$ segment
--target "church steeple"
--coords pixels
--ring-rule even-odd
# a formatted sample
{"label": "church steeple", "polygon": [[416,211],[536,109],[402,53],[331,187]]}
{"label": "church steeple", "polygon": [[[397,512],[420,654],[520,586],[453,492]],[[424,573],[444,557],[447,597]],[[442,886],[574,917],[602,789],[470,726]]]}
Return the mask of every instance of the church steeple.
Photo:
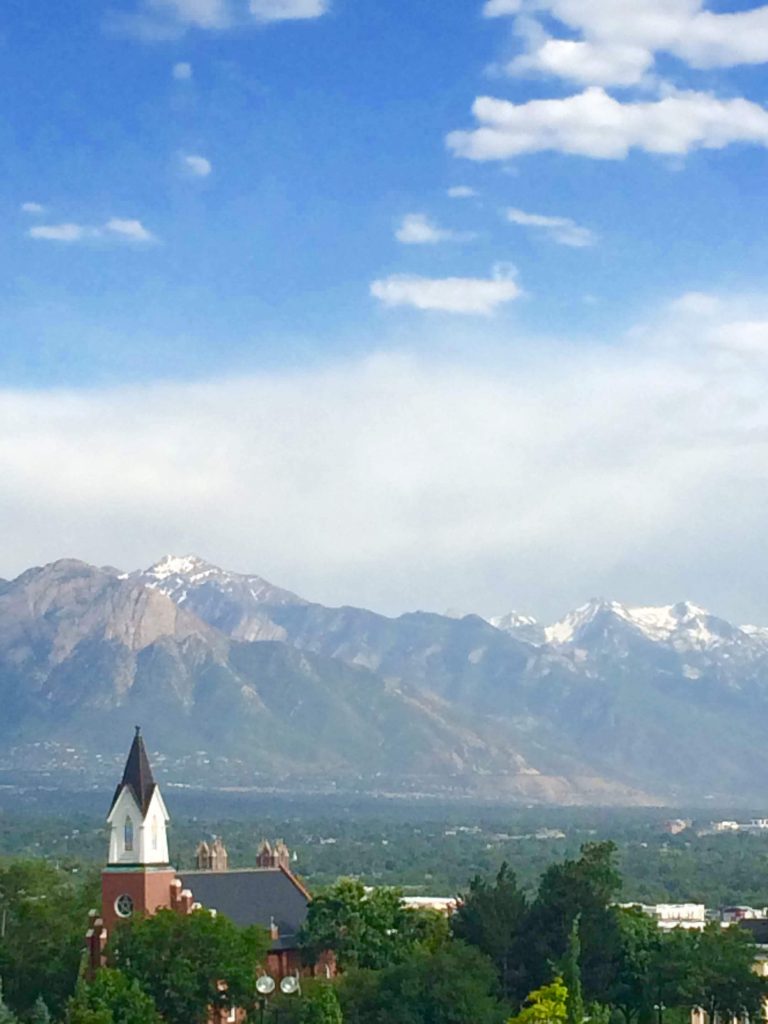
{"label": "church steeple", "polygon": [[121,781],[116,790],[107,820],[110,827],[109,865],[164,865],[168,863],[168,850],[166,830],[169,819],[159,788],[155,782],[140,729],[137,725]]}
{"label": "church steeple", "polygon": [[131,746],[121,782],[118,786],[113,800],[112,807],[116,803],[121,791],[125,786],[130,788],[144,815],[147,811],[156,786],[143,739],[141,735],[140,726],[136,726],[134,738]]}

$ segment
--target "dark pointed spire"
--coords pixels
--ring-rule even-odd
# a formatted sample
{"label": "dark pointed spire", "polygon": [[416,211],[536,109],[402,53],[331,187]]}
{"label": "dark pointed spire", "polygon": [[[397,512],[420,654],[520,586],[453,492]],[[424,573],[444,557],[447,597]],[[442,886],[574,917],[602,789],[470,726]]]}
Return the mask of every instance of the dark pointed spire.
{"label": "dark pointed spire", "polygon": [[130,788],[141,810],[143,817],[147,812],[152,796],[156,786],[140,729],[137,724],[134,738],[131,746],[121,782],[118,787],[113,802],[113,807],[122,789],[126,786]]}

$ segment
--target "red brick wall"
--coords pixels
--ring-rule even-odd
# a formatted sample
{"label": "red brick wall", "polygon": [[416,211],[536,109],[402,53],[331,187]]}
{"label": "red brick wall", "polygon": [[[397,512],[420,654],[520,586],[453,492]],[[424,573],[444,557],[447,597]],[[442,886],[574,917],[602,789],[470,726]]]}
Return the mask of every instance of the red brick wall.
{"label": "red brick wall", "polygon": [[175,871],[170,868],[153,869],[148,867],[130,870],[120,869],[108,869],[102,872],[102,919],[110,935],[117,922],[121,920],[115,909],[115,903],[119,896],[127,895],[132,898],[134,906],[134,915],[151,915],[159,909],[171,907],[171,887],[175,877]]}

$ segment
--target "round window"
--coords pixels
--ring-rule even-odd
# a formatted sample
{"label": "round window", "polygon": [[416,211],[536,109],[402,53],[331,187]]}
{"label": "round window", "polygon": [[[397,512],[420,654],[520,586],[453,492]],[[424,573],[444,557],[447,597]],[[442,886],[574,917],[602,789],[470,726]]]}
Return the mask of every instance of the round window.
{"label": "round window", "polygon": [[133,914],[134,906],[132,896],[125,894],[118,896],[115,902],[115,908],[117,915],[123,918],[128,918]]}

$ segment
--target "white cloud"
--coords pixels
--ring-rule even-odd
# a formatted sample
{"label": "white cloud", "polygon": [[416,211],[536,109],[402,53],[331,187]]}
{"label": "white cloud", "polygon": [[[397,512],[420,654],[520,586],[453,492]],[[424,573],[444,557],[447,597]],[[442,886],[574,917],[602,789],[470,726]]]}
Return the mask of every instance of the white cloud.
{"label": "white cloud", "polygon": [[548,39],[544,43],[533,50],[517,57],[506,65],[506,70],[509,75],[526,74],[533,72],[557,76],[586,85],[614,85],[625,86],[640,83],[653,64],[653,54],[644,48],[628,45],[600,45],[585,41]]}
{"label": "white cloud", "polygon": [[330,7],[330,0],[139,0],[137,9],[127,12],[111,12],[107,24],[111,30],[147,41],[177,39],[190,29],[221,31],[228,29],[277,22],[313,19],[326,14]]}
{"label": "white cloud", "polygon": [[739,141],[768,146],[768,111],[758,104],[742,99],[721,100],[707,93],[689,91],[672,93],[654,101],[623,103],[611,97],[600,87],[592,87],[579,94],[562,99],[533,100],[522,104],[486,97],[475,99],[473,113],[479,124],[474,130],[451,132],[446,143],[456,155],[479,161],[508,159],[523,154],[551,150],[603,159],[623,159],[632,147],[659,154],[682,155],[699,148],[718,149]]}
{"label": "white cloud", "polygon": [[192,154],[183,156],[183,162],[188,172],[197,177],[206,177],[210,175],[213,169],[210,161],[206,158],[200,155],[196,155]]}
{"label": "white cloud", "polygon": [[42,215],[45,211],[45,207],[39,203],[35,202],[25,202],[21,204],[22,212],[32,215]]}
{"label": "white cloud", "polygon": [[579,225],[569,218],[557,216],[548,216],[528,213],[515,208],[509,208],[506,212],[506,218],[513,224],[540,230],[559,244],[575,248],[582,248],[594,245],[597,240],[595,233],[589,229]]}
{"label": "white cloud", "polygon": [[559,38],[530,41],[529,52],[508,64],[509,73],[544,72],[584,84],[629,85],[639,82],[653,64],[656,52],[668,53],[697,68],[729,67],[744,64],[760,64],[768,61],[768,5],[731,13],[715,13],[706,9],[703,0],[488,0],[483,9],[486,17],[524,14],[526,18],[545,15],[560,22],[566,31],[580,34],[581,39]]}
{"label": "white cloud", "polygon": [[490,316],[500,306],[519,297],[521,291],[510,268],[497,267],[492,278],[466,278],[456,277],[440,279],[406,275],[395,275],[372,282],[370,289],[372,295],[388,306],[408,306],[421,310],[440,311],[448,313]]}
{"label": "white cloud", "polygon": [[32,226],[28,231],[29,237],[40,240],[71,243],[100,240],[107,241],[119,241],[133,243],[146,243],[156,241],[155,237],[136,219],[111,218],[102,227],[69,222],[65,223]]}
{"label": "white cloud", "polygon": [[483,9],[483,13],[485,17],[494,17],[514,15],[521,12],[523,4],[523,0],[486,0]]}
{"label": "white cloud", "polygon": [[720,308],[720,301],[717,296],[702,292],[686,292],[671,303],[670,307],[673,312],[698,316],[709,316],[717,313]]}
{"label": "white cloud", "polygon": [[477,196],[477,192],[474,188],[467,186],[454,186],[447,189],[447,194],[449,198],[471,198]]}
{"label": "white cloud", "polygon": [[329,0],[250,0],[249,8],[252,15],[258,20],[264,22],[313,19],[324,15],[329,9],[330,5]]}
{"label": "white cloud", "polygon": [[395,232],[395,237],[400,243],[413,245],[436,244],[444,241],[455,240],[461,237],[450,230],[441,228],[429,219],[424,213],[412,213],[405,215]]}
{"label": "white cloud", "polygon": [[29,229],[28,234],[31,238],[69,243],[81,241],[99,236],[98,229],[75,223],[69,223],[33,226]]}
{"label": "white cloud", "polygon": [[[503,326],[441,323],[432,337],[422,321],[412,355],[390,353],[320,368],[266,372],[239,379],[82,391],[0,390],[0,502],[4,527],[15,542],[4,550],[0,577],[66,554],[128,568],[149,564],[165,551],[192,550],[232,568],[256,572],[328,604],[354,603],[388,611],[459,606],[482,612],[513,605],[551,619],[595,593],[642,605],[691,598],[726,616],[768,623],[768,553],[764,541],[768,486],[768,362],[760,345],[768,326],[766,305],[724,301],[704,325],[671,311],[649,325],[641,338],[597,346],[523,338]],[[466,354],[447,357],[442,343],[448,330],[452,351]]]}
{"label": "white cloud", "polygon": [[173,78],[179,81],[189,81],[193,76],[192,64],[186,62],[178,62],[173,65],[172,73]]}
{"label": "white cloud", "polygon": [[222,29],[227,27],[232,23],[229,0],[146,0],[146,8],[156,14],[169,16],[180,24],[205,29]]}
{"label": "white cloud", "polygon": [[132,242],[145,243],[155,241],[153,234],[146,229],[139,220],[133,219],[128,219],[112,218],[106,224],[104,230]]}

